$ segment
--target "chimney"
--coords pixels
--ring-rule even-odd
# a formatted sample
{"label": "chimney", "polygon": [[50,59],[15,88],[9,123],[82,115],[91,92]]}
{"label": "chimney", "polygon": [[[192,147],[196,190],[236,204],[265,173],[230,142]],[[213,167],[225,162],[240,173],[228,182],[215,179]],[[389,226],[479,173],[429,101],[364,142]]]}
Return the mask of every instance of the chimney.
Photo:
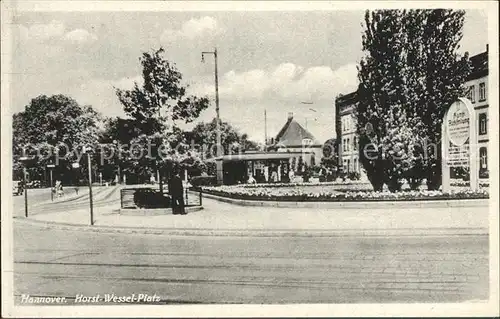
{"label": "chimney", "polygon": [[289,112],[288,115],[288,120],[294,119],[293,118],[293,112]]}
{"label": "chimney", "polygon": [[489,50],[489,44],[486,44],[486,52],[490,51]]}

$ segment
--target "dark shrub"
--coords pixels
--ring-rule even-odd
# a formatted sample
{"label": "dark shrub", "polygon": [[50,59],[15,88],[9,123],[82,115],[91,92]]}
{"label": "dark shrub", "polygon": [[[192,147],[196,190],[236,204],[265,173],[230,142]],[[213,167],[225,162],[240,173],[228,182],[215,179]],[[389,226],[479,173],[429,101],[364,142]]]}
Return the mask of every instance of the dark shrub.
{"label": "dark shrub", "polygon": [[216,185],[217,179],[216,181],[216,176],[196,176],[191,178],[190,182],[193,187],[207,186],[211,186]]}
{"label": "dark shrub", "polygon": [[137,189],[134,194],[134,202],[137,207],[142,208],[170,208],[170,198],[153,189],[149,188],[145,188],[143,189]]}

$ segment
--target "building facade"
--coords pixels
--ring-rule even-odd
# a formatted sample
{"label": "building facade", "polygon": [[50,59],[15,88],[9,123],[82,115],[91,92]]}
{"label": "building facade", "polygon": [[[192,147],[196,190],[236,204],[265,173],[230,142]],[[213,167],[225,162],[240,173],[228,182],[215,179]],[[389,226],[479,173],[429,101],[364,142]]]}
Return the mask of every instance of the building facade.
{"label": "building facade", "polygon": [[489,108],[488,91],[488,45],[487,50],[484,52],[470,58],[472,65],[472,71],[465,84],[468,89],[467,97],[473,105],[476,113],[478,144],[478,152],[480,160],[479,171],[479,178],[487,178],[489,174],[488,171],[488,147],[489,137],[488,133],[489,129],[489,116],[488,112]]}
{"label": "building facade", "polygon": [[335,103],[337,120],[336,123],[336,130],[339,143],[338,156],[339,154],[339,167],[342,167],[343,171],[348,173],[353,172],[362,173],[361,167],[359,161],[358,140],[356,115],[355,115],[357,99],[357,92],[353,92],[346,95],[341,95],[336,98]]}
{"label": "building facade", "polygon": [[277,135],[276,138],[271,141],[271,145],[267,148],[271,151],[299,154],[290,159],[292,168],[296,170],[299,160],[308,166],[314,166],[320,164],[321,159],[323,156],[323,144],[319,141],[307,130],[300,125],[293,117],[293,113],[288,113],[288,117],[286,122]]}
{"label": "building facade", "polygon": [[[465,86],[469,88],[466,98],[470,100],[475,109],[476,115],[478,135],[478,151],[480,159],[480,167],[479,174],[480,178],[488,178],[488,145],[489,139],[488,132],[489,128],[488,126],[489,116],[488,111],[489,107],[488,94],[488,46],[486,46],[486,51],[471,57],[472,70],[466,81]],[[344,172],[354,172],[363,173],[359,160],[359,148],[356,116],[357,92],[353,92],[346,95],[340,95],[335,99],[336,129],[337,138],[339,142],[339,161],[338,165],[343,168]]]}

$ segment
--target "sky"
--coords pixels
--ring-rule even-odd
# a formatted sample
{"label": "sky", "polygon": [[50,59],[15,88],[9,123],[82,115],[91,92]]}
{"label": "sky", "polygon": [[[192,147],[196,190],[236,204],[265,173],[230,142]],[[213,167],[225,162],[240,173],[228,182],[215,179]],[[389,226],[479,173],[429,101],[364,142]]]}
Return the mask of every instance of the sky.
{"label": "sky", "polygon": [[[209,12],[24,12],[14,13],[11,99],[13,112],[21,111],[37,95],[67,94],[83,105],[90,105],[106,116],[124,116],[123,109],[115,95],[114,87],[125,89],[132,87],[134,81],[140,81],[140,65],[138,59],[142,52],[165,47],[165,57],[176,64],[190,93],[211,98],[211,106],[203,112],[197,122],[211,120],[215,115],[214,59],[208,55],[201,63],[201,52],[218,50],[220,113],[221,119],[230,123],[255,141],[263,141],[265,129],[264,112],[267,111],[267,130],[269,138],[275,136],[286,121],[288,112],[293,112],[295,119],[322,142],[335,136],[334,119],[334,99],[336,95],[350,93],[357,88],[357,64],[363,55],[361,43],[363,11],[321,11]],[[488,40],[486,12],[478,10],[467,10],[461,49],[473,55],[484,51]],[[182,126],[190,129],[193,125]]]}

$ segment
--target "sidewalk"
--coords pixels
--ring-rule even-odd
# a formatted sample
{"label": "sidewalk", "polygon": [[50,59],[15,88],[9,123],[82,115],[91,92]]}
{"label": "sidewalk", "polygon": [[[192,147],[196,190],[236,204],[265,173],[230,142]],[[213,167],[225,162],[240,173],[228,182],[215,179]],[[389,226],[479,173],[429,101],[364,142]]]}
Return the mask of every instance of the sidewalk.
{"label": "sidewalk", "polygon": [[398,234],[407,236],[427,234],[488,234],[488,207],[481,207],[405,208],[342,209],[259,207],[243,207],[204,198],[203,203],[204,209],[184,215],[174,215],[170,213],[163,215],[149,216],[119,215],[119,203],[94,208],[94,226],[90,226],[90,214],[88,208],[61,212],[52,212],[33,215],[28,219],[47,225],[61,225],[65,227],[76,225],[96,231],[116,231],[125,229],[129,232],[184,234],[202,235],[227,234],[284,234],[319,235],[356,233],[361,234]]}

